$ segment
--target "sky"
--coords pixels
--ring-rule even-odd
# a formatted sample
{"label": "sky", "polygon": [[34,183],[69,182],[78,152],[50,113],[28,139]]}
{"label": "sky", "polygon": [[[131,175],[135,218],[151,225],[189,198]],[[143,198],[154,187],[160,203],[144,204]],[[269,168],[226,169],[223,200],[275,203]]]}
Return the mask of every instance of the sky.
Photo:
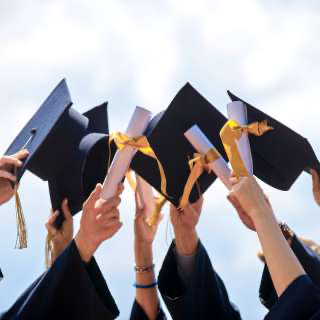
{"label": "sky", "polygon": [[[226,93],[228,89],[309,139],[316,153],[320,153],[320,146],[318,141],[319,117],[320,44],[318,38],[320,5],[318,1],[199,0],[126,1],[90,0],[49,1],[37,0],[0,1],[0,153],[4,153],[14,138],[61,79],[66,77],[76,111],[83,112],[105,101],[109,101],[109,123],[112,131],[124,131],[135,106],[145,107],[155,114],[165,109],[181,87],[188,81],[226,116],[226,105],[230,102]],[[199,235],[209,254],[215,269],[224,280],[231,299],[239,308],[244,319],[251,320],[262,319],[267,312],[258,300],[258,290],[263,266],[255,256],[260,247],[257,236],[242,225],[233,209],[226,199],[227,192],[221,182],[217,181],[205,194],[205,202],[198,230]],[[16,232],[14,200],[0,207],[0,265],[5,277],[0,283],[0,311],[8,308],[23,290],[44,271],[44,247],[46,232],[44,225],[51,210],[47,184],[28,172],[21,181],[20,194],[28,227],[29,245],[25,250],[14,250]],[[134,298],[133,237],[134,196],[128,187],[124,193],[120,209],[123,226],[120,232],[101,246],[96,254],[96,258],[121,311],[119,319],[127,319]],[[320,221],[319,210],[312,198],[310,175],[303,173],[288,192],[283,192],[262,184],[271,201],[278,219],[284,221],[299,234],[319,242],[318,225]],[[154,245],[155,264],[158,271],[173,237],[166,207],[165,215]],[[74,221],[78,228],[80,213]]]}

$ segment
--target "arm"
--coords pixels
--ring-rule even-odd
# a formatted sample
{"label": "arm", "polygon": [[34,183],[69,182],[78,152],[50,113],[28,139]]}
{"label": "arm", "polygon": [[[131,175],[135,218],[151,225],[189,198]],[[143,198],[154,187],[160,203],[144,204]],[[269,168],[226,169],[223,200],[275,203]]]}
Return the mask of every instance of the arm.
{"label": "arm", "polygon": [[266,199],[262,190],[253,177],[243,177],[239,181],[235,178],[230,179],[233,187],[230,193],[231,198],[235,197],[243,209],[253,222],[263,249],[268,267],[278,296],[280,296],[291,283],[300,276],[305,274],[304,270],[285,239],[280,229],[271,207]]}
{"label": "arm", "polygon": [[202,199],[191,205],[189,204],[182,213],[172,206],[171,209],[171,219],[177,240],[173,242],[165,258],[159,274],[159,289],[169,311],[173,319],[182,319],[186,320],[193,319],[235,319],[239,320],[241,318],[239,313],[229,300],[228,294],[223,282],[213,268],[209,257],[196,232],[196,226],[199,220],[203,200]]}
{"label": "arm", "polygon": [[[118,316],[119,312],[102,274],[95,261],[93,255],[102,242],[110,238],[120,229],[119,212],[117,208],[120,203],[120,199],[118,195],[106,201],[99,199],[102,187],[98,185],[84,204],[80,225],[80,229],[75,240],[70,243],[57,258],[50,268],[26,290],[13,306],[4,314],[2,319],[22,318],[27,320],[44,319],[50,320],[63,319],[79,319],[112,320]],[[123,188],[119,187],[119,195]]]}
{"label": "arm", "polygon": [[60,229],[55,228],[55,221],[58,215],[59,215],[59,211],[52,211],[47,223],[45,225],[48,231],[47,239],[46,244],[46,264],[48,268],[53,264],[56,259],[70,243],[73,238],[73,218],[68,206],[68,202],[66,198],[62,203],[62,208],[65,219]]}
{"label": "arm", "polygon": [[[131,319],[137,319],[137,310],[138,308],[142,309],[147,319],[157,319],[159,312],[159,300],[157,292],[156,279],[153,264],[153,256],[152,245],[160,222],[162,218],[162,215],[155,225],[149,226],[146,222],[146,211],[138,204],[142,202],[138,200],[138,194],[137,191],[135,195],[136,203],[136,212],[134,226],[134,247],[136,270],[136,302],[139,306],[134,306],[131,315]],[[144,286],[151,286],[148,288],[141,288]]]}

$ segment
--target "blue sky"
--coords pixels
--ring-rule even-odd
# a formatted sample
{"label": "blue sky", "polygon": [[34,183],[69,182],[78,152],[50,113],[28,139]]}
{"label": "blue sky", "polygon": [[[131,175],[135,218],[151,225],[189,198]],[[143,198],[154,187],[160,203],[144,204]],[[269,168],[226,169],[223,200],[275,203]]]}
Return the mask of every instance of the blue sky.
{"label": "blue sky", "polygon": [[[0,94],[1,102],[0,153],[4,152],[12,140],[58,82],[66,76],[76,110],[83,112],[105,101],[109,101],[109,121],[112,130],[124,130],[136,105],[140,105],[156,113],[166,108],[177,91],[188,81],[214,105],[225,114],[228,101],[226,90],[229,89],[308,138],[316,152],[320,152],[318,137],[319,102],[320,46],[318,41],[319,19],[319,5],[317,1],[257,1],[251,0],[211,1],[207,0],[191,1],[166,0],[154,2],[144,0],[130,1],[68,1],[13,0],[0,2]],[[258,290],[262,267],[256,257],[259,244],[256,234],[245,229],[226,199],[226,190],[218,180],[207,193],[204,208],[198,231],[216,269],[224,280],[232,300],[237,304],[245,319],[254,320],[262,318],[265,312],[258,299]],[[0,310],[7,308],[17,297],[44,269],[44,241],[46,233],[44,227],[50,207],[47,184],[31,174],[25,174],[21,184],[21,196],[29,231],[29,248],[22,251],[12,249],[16,239],[14,201],[0,207],[0,265],[6,278],[0,284]],[[96,256],[121,311],[120,319],[127,319],[134,296],[133,281],[132,222],[134,214],[134,198],[129,188],[124,194],[120,212],[125,226],[116,236],[102,245]],[[264,186],[279,219],[285,220],[298,233],[318,241],[319,209],[312,199],[310,175],[303,174],[289,192],[283,192]],[[159,268],[172,239],[172,232],[166,215],[154,246],[156,267]]]}

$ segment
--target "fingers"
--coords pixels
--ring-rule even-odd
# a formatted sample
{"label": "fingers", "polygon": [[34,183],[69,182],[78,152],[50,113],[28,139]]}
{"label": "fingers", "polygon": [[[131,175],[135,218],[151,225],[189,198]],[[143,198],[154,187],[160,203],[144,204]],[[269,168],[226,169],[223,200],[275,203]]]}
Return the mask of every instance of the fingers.
{"label": "fingers", "polygon": [[69,208],[68,203],[68,199],[64,199],[62,203],[62,210],[66,220],[69,221],[73,219],[73,217]]}
{"label": "fingers", "polygon": [[97,219],[98,221],[102,223],[106,223],[107,221],[116,220],[120,220],[120,213],[118,209],[115,208],[105,213],[98,216]]}
{"label": "fingers", "polygon": [[203,204],[204,198],[203,200],[203,196],[201,196],[196,202],[192,204],[192,206],[197,212],[201,212]]}
{"label": "fingers", "polygon": [[96,187],[91,193],[87,200],[84,202],[83,207],[84,209],[88,209],[89,210],[95,208],[95,205],[99,198],[102,190],[102,186],[101,184],[97,184]]}
{"label": "fingers", "polygon": [[55,212],[51,212],[51,213],[48,220],[47,224],[51,226],[53,226],[56,219],[59,214],[59,212],[57,209]]}
{"label": "fingers", "polygon": [[310,172],[312,176],[313,188],[315,189],[319,189],[320,187],[320,179],[318,174],[314,169],[310,169]]}
{"label": "fingers", "polygon": [[136,211],[136,216],[143,213],[143,205],[142,200],[138,191],[136,189],[135,193],[135,197]]}
{"label": "fingers", "polygon": [[0,170],[0,178],[4,178],[9,180],[13,182],[16,182],[16,177],[12,174],[9,172],[2,170]]}
{"label": "fingers", "polygon": [[231,194],[230,193],[227,197],[227,198],[234,207],[238,212],[243,210],[239,202],[235,196]]}
{"label": "fingers", "polygon": [[25,149],[21,150],[12,156],[18,159],[19,160],[21,160],[27,157],[29,154],[28,150]]}
{"label": "fingers", "polygon": [[105,200],[101,199],[96,203],[95,208],[97,210],[96,214],[102,214],[105,212],[109,211],[114,208],[116,208],[120,205],[121,201],[121,198],[117,196],[113,197],[108,200]]}

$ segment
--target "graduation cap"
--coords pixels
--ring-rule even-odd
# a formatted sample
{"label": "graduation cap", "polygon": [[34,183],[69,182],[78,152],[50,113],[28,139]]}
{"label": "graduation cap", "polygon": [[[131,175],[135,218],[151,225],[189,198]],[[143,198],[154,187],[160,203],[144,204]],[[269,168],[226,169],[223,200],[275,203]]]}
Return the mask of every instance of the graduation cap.
{"label": "graduation cap", "polygon": [[[178,208],[183,192],[184,188],[189,176],[190,172],[188,161],[193,158],[196,151],[183,134],[194,125],[197,125],[226,160],[226,155],[218,133],[227,120],[219,111],[202,96],[188,83],[177,93],[167,109],[154,117],[149,124],[144,134],[147,138],[152,148],[163,166],[167,182],[167,192],[168,196],[163,195]],[[146,156],[138,151],[131,162],[131,168],[140,176],[161,193],[161,181],[158,167],[156,161]],[[209,187],[215,181],[216,177],[213,173],[204,172],[198,180],[198,184],[194,185],[189,199],[191,203],[195,202]]]}
{"label": "graduation cap", "polygon": [[246,105],[247,109],[247,114],[248,124],[258,121],[259,122],[267,120],[268,125],[275,129],[266,134],[258,137],[250,134],[249,137],[254,167],[254,174],[263,181],[275,188],[285,191],[289,190],[293,184],[303,171],[309,172],[310,169],[315,169],[320,175],[320,164],[308,140],[278,121],[234,95],[229,91],[227,91],[232,101],[240,101]]}
{"label": "graduation cap", "polygon": [[[108,132],[107,103],[92,109],[86,113],[82,114],[73,109],[70,94],[65,80],[62,80],[49,96],[11,144],[5,154],[13,154],[20,150],[25,148],[29,151],[29,155],[24,161],[23,166],[16,171],[17,181],[20,181],[25,171],[28,170],[36,175],[44,181],[49,181],[49,187],[53,210],[59,209],[64,198],[68,198],[70,210],[73,215],[81,210],[82,204],[98,182],[102,182],[106,173],[109,153],[108,142]],[[60,215],[57,219],[57,228],[61,225],[64,218],[61,210]]]}

